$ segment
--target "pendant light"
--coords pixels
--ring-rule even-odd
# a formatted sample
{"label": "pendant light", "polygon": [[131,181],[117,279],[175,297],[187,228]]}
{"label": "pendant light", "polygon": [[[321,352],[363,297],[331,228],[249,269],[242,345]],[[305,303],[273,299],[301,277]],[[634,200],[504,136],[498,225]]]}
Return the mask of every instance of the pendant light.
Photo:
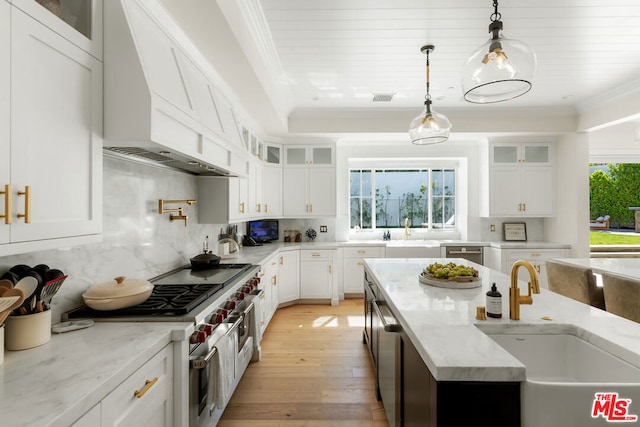
{"label": "pendant light", "polygon": [[429,55],[434,49],[434,45],[426,45],[421,48],[421,52],[426,54],[426,83],[425,108],[422,113],[413,120],[410,125],[409,130],[410,137],[413,144],[420,145],[436,144],[444,142],[449,138],[449,133],[451,128],[451,124],[447,117],[442,114],[432,111],[431,106],[432,102],[430,92],[430,70]]}
{"label": "pendant light", "polygon": [[482,104],[499,102],[509,100],[520,96],[528,92],[532,86],[532,82],[536,67],[536,56],[534,51],[526,44],[517,40],[507,39],[502,36],[503,24],[501,20],[501,15],[498,11],[498,0],[493,0],[494,12],[491,16],[491,24],[489,25],[490,39],[473,53],[463,68],[462,75],[462,88],[465,101]]}

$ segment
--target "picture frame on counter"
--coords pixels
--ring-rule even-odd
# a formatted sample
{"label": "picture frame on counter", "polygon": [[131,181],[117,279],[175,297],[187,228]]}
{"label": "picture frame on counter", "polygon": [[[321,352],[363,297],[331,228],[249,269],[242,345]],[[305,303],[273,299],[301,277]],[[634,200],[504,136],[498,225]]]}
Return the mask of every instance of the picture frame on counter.
{"label": "picture frame on counter", "polygon": [[503,223],[504,241],[527,241],[526,228],[526,223]]}

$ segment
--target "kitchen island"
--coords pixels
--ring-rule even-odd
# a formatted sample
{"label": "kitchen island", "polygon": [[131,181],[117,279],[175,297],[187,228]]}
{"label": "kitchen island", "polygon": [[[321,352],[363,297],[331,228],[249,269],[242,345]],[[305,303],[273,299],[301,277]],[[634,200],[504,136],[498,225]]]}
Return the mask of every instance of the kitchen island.
{"label": "kitchen island", "polygon": [[[471,289],[447,289],[421,284],[417,277],[429,263],[446,261],[442,259],[367,259],[364,266],[367,279],[373,282],[390,313],[402,330],[400,346],[416,353],[419,360],[425,368],[425,379],[430,381],[432,393],[427,401],[421,402],[425,407],[443,400],[438,387],[445,386],[451,389],[448,410],[456,408],[458,413],[448,419],[458,422],[481,420],[499,408],[509,407],[520,412],[519,402],[508,401],[509,392],[518,392],[520,383],[526,381],[526,367],[518,360],[485,334],[486,330],[496,333],[517,325],[534,333],[561,331],[569,327],[575,328],[583,339],[640,368],[640,324],[622,318],[543,289],[540,294],[533,294],[533,305],[521,305],[521,320],[510,320],[508,299],[510,279],[507,275],[460,259],[447,259],[460,264],[471,265],[478,270],[482,286]],[[485,295],[494,281],[502,295],[502,318],[476,321],[476,307],[486,305]],[[494,425],[519,425],[512,413],[504,415],[507,423]],[[406,380],[418,375],[414,364]],[[434,410],[421,414],[435,420]],[[526,294],[527,284],[520,281],[521,293]],[[395,408],[406,415],[401,402]],[[438,425],[449,425],[442,421],[438,413]],[[398,395],[411,395],[410,391],[404,390]],[[491,390],[495,385],[501,385],[502,390]],[[400,370],[401,374],[409,369],[406,365]],[[468,416],[461,421],[460,416]]]}

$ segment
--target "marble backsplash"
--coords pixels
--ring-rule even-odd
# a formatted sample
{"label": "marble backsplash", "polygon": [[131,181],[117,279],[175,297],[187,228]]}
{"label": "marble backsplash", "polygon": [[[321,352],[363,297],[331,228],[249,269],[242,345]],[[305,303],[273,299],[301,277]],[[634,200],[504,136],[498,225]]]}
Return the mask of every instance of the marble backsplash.
{"label": "marble backsplash", "polygon": [[197,199],[197,183],[195,177],[181,172],[105,155],[104,162],[103,241],[95,244],[9,256],[0,258],[0,272],[4,272],[12,266],[18,264],[36,265],[42,263],[61,270],[69,276],[52,302],[52,322],[57,323],[62,313],[82,304],[81,293],[93,284],[103,282],[122,275],[132,278],[147,279],[188,263],[190,258],[201,251],[204,237],[210,235],[212,243],[216,241],[219,231],[227,224],[197,224],[197,205],[186,206],[185,212],[188,216],[187,228],[182,221],[169,222],[169,214],[158,215],[158,199]]}

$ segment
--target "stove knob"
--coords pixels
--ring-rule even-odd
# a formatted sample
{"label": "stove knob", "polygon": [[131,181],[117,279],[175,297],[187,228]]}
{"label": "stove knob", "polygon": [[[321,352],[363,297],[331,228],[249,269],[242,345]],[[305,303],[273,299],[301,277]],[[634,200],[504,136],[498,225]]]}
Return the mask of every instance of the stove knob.
{"label": "stove knob", "polygon": [[214,329],[214,325],[210,324],[205,324],[201,326],[201,330],[205,332],[207,336],[213,335],[212,334]]}
{"label": "stove knob", "polygon": [[227,309],[232,310],[236,308],[236,301],[230,300],[226,302],[225,307]]}
{"label": "stove knob", "polygon": [[260,284],[261,279],[258,277],[256,277],[252,279],[251,282],[254,286],[258,286],[256,285]]}
{"label": "stove knob", "polygon": [[220,324],[223,323],[223,322],[226,317],[221,313],[217,313],[212,319],[214,320],[216,324]]}
{"label": "stove knob", "polygon": [[202,331],[198,330],[200,331],[194,331],[191,336],[190,339],[190,343],[194,344],[197,343],[202,343],[206,341],[207,337],[206,331]]}
{"label": "stove knob", "polygon": [[222,308],[217,310],[217,313],[222,315],[223,317],[223,319],[228,317],[229,313],[229,310]]}
{"label": "stove knob", "polygon": [[241,292],[237,292],[236,294],[236,298],[239,300],[244,300],[245,296],[245,293]]}

